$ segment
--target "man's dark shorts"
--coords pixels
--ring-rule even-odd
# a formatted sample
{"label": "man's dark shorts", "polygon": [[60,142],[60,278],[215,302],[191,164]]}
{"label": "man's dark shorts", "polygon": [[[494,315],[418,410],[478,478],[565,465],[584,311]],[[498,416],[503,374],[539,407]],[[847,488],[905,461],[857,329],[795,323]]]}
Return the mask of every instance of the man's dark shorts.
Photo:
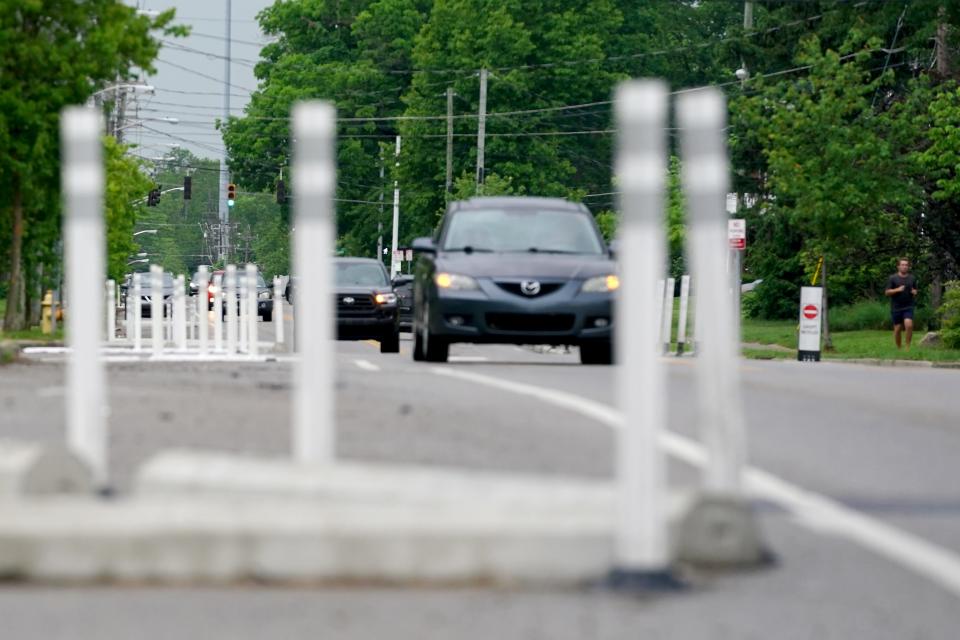
{"label": "man's dark shorts", "polygon": [[912,308],[897,310],[891,311],[892,321],[893,326],[904,324],[904,319],[910,318],[909,319],[913,320],[914,315],[914,311]]}

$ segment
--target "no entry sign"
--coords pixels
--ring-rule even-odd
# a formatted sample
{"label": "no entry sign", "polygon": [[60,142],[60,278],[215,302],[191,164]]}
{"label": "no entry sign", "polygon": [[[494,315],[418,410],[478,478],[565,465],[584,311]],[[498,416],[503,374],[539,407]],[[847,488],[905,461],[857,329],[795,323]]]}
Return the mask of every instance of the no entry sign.
{"label": "no entry sign", "polygon": [[805,361],[820,361],[822,291],[821,287],[805,287],[801,288],[798,349],[798,360]]}
{"label": "no entry sign", "polygon": [[740,251],[745,250],[746,244],[746,219],[730,219],[728,222],[728,240],[730,249]]}

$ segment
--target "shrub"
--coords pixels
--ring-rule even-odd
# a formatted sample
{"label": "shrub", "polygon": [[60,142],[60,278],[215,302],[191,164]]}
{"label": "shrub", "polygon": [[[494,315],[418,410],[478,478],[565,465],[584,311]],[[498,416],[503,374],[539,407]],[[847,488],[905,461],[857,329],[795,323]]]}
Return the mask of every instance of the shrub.
{"label": "shrub", "polygon": [[878,300],[864,300],[850,305],[830,308],[830,331],[878,330],[891,328],[891,322],[889,302]]}
{"label": "shrub", "polygon": [[944,297],[943,303],[940,308],[939,313],[941,321],[941,337],[946,347],[953,348],[960,348],[960,281],[953,281],[946,284],[946,291]]}

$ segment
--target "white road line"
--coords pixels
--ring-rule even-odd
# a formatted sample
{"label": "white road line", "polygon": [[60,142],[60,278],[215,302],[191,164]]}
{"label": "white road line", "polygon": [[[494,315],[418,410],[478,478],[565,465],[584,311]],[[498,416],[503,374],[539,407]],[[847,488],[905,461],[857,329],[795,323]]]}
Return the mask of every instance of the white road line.
{"label": "white road line", "polygon": [[448,361],[451,362],[485,362],[489,361],[489,358],[484,356],[449,356]]}
{"label": "white road line", "polygon": [[372,363],[366,360],[362,359],[355,359],[354,362],[358,368],[368,371],[376,372],[382,370],[379,366]]}
{"label": "white road line", "polygon": [[[887,558],[940,585],[960,597],[960,557],[954,552],[847,507],[827,497],[806,490],[758,468],[748,467],[745,473],[746,486],[752,494],[780,505],[793,515],[798,523],[813,531],[843,537]],[[443,367],[433,367],[433,373],[487,386],[530,397],[573,411],[615,429],[621,428],[621,415],[612,407],[569,393]],[[706,452],[700,444],[676,433],[665,433],[660,443],[669,454],[692,465],[703,466],[706,460]]]}

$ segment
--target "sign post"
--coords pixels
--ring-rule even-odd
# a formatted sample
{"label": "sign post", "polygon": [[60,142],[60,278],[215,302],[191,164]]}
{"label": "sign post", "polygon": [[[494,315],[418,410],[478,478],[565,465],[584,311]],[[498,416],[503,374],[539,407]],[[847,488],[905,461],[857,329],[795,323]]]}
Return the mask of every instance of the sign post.
{"label": "sign post", "polygon": [[798,361],[811,362],[821,361],[821,337],[823,288],[818,286],[803,286],[801,292],[799,323],[798,354]]}

